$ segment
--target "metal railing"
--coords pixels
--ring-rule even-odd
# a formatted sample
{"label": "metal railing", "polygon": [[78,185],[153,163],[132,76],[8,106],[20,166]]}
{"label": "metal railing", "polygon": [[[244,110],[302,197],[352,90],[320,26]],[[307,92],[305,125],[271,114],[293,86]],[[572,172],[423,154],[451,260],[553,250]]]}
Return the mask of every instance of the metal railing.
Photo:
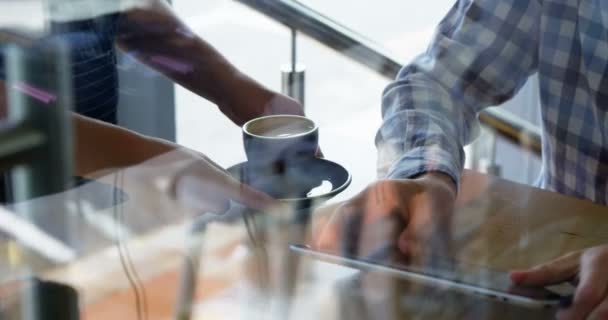
{"label": "metal railing", "polygon": [[[293,0],[235,0],[285,25],[293,31],[298,31],[383,76],[389,79],[394,79],[404,64],[392,57],[373,41],[342,25],[305,5]],[[481,111],[479,119],[482,124],[489,127],[500,136],[539,156],[542,152],[540,129],[531,123],[505,110],[497,108],[492,108]]]}

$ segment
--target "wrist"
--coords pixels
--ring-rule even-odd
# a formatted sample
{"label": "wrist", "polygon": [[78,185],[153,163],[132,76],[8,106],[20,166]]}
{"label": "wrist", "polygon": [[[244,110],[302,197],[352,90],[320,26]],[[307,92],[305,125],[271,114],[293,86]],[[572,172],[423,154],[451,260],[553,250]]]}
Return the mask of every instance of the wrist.
{"label": "wrist", "polygon": [[237,80],[241,83],[235,85],[233,93],[228,96],[224,103],[219,105],[222,112],[232,119],[236,124],[241,125],[249,120],[263,116],[284,114],[295,115],[304,115],[304,110],[300,103],[289,97],[266,88],[245,76],[241,80]]}
{"label": "wrist", "polygon": [[235,71],[227,82],[228,84],[224,86],[228,90],[224,90],[217,102],[216,102],[221,111],[237,124],[240,125],[250,120],[264,115],[266,106],[273,98],[275,94],[263,86],[247,76],[237,71]]}
{"label": "wrist", "polygon": [[[178,146],[168,141],[156,138],[146,136],[142,136],[142,143],[141,147],[138,151],[140,157],[143,157],[143,162],[144,161],[153,158],[162,154],[168,153],[173,151],[179,148]],[[141,161],[142,159],[138,159]]]}
{"label": "wrist", "polygon": [[128,132],[121,138],[122,144],[121,150],[117,150],[119,154],[115,158],[113,167],[130,167],[150,160],[163,154],[168,153],[176,149],[176,145],[164,140],[142,135],[132,132]]}
{"label": "wrist", "polygon": [[283,114],[305,116],[303,106],[299,102],[292,98],[282,94],[273,93],[273,97],[266,103],[264,110],[264,115],[276,115]]}
{"label": "wrist", "polygon": [[426,172],[419,175],[412,179],[419,180],[428,181],[445,189],[451,193],[455,198],[458,190],[456,183],[453,178],[449,175],[445,173],[438,171],[429,171],[431,172]]}

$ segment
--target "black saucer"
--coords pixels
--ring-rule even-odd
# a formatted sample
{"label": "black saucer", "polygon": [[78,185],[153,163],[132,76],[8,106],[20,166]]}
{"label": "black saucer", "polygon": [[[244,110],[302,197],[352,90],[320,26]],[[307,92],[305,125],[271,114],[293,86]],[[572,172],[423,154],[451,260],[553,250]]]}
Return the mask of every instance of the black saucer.
{"label": "black saucer", "polygon": [[238,164],[227,169],[230,174],[238,180],[268,194],[276,199],[295,202],[302,201],[308,201],[312,203],[319,203],[331,198],[345,190],[351,184],[351,175],[343,166],[331,161],[317,158],[295,161],[279,166],[262,168],[254,167],[246,162]]}

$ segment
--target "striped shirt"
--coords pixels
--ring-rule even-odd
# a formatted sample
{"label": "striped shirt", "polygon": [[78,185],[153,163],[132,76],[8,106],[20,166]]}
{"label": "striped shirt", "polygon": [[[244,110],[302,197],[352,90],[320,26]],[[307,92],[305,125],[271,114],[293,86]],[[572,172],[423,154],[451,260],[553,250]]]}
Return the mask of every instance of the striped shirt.
{"label": "striped shirt", "polygon": [[[96,119],[115,124],[117,120],[118,88],[118,75],[116,65],[116,51],[114,42],[118,26],[119,14],[110,14],[84,20],[60,22],[51,22],[49,35],[41,40],[41,45],[59,39],[68,45],[70,54],[71,70],[73,81],[74,106],[77,113]],[[0,57],[0,77],[4,78],[3,70],[3,62]]]}
{"label": "striped shirt", "polygon": [[537,73],[540,81],[540,98],[543,132],[543,165],[541,175],[541,187],[608,205],[608,1],[596,0],[459,0],[440,24],[428,50],[402,69],[394,82],[386,88],[383,98],[383,124],[378,133],[376,141],[380,152],[379,168],[388,178],[406,178],[428,171],[437,170],[448,174],[458,181],[464,162],[463,145],[470,142],[477,134],[476,114],[485,107],[498,105],[512,97],[523,85],[530,75]]}

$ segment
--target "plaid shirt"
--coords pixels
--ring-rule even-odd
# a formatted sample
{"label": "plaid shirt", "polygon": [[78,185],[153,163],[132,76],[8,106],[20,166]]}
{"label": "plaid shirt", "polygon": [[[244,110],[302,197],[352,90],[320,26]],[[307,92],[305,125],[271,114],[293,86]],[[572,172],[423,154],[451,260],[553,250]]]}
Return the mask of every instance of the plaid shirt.
{"label": "plaid shirt", "polygon": [[394,82],[385,89],[383,100],[383,124],[376,137],[379,154],[379,172],[387,178],[408,178],[427,171],[437,170],[448,174],[458,181],[464,162],[463,146],[475,138],[478,130],[476,114],[485,107],[501,104],[516,94],[531,74],[538,73],[540,88],[543,129],[543,162],[541,184],[544,188],[604,204],[608,204],[608,76],[604,76],[608,71],[608,0],[459,0],[441,23],[428,50],[402,69]]}

